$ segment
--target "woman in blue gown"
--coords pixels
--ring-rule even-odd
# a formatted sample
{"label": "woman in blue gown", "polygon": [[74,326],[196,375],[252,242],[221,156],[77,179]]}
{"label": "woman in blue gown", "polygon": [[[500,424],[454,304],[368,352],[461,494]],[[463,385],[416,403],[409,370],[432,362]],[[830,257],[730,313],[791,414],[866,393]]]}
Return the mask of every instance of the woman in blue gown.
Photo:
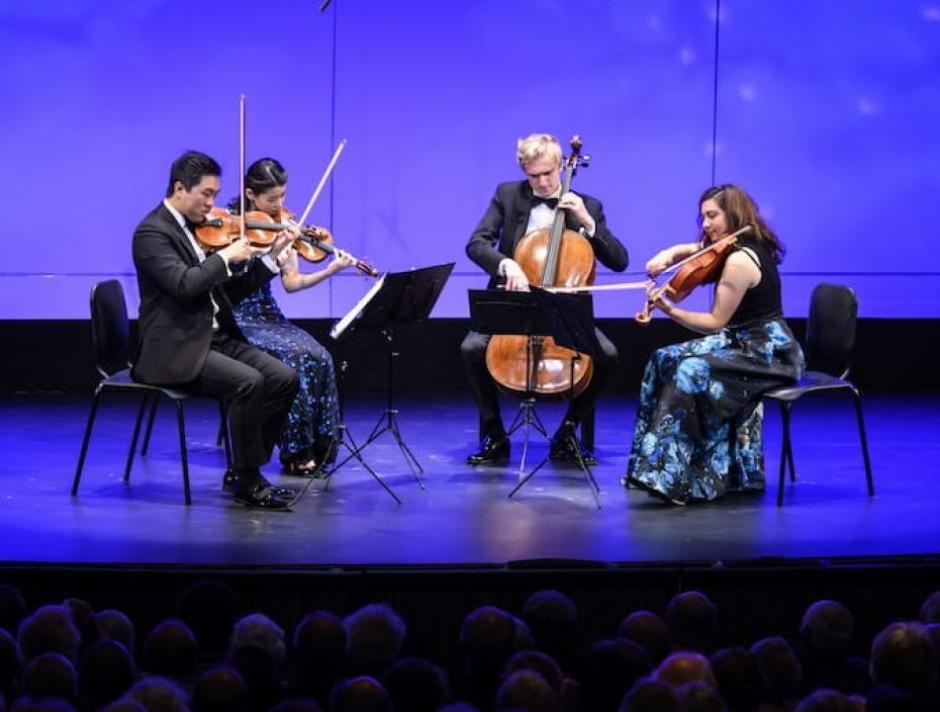
{"label": "woman in blue gown", "polygon": [[707,189],[699,199],[701,242],[676,245],[657,254],[645,266],[653,277],[705,246],[748,225],[715,279],[711,311],[697,312],[683,309],[649,289],[655,305],[680,325],[707,336],[656,350],[649,360],[642,380],[626,483],[644,489],[656,497],[677,504],[718,499],[729,491],[761,491],[764,487],[761,395],[770,389],[796,381],[803,372],[803,353],[783,318],[778,266],[786,249],[760,216],[756,204],[746,192],[732,184]]}
{"label": "woman in blue gown", "polygon": [[[280,458],[287,473],[312,476],[321,469],[326,458],[335,456],[332,445],[339,423],[339,409],[335,372],[331,354],[307,332],[291,323],[281,311],[267,283],[232,306],[236,322],[249,342],[295,369],[300,378],[300,389],[291,407],[279,440]],[[279,162],[271,158],[262,158],[249,166],[245,179],[245,210],[259,210],[271,216],[276,222],[280,220],[286,192],[287,172]],[[313,287],[339,271],[354,264],[355,260],[342,250],[336,249],[332,261],[323,269],[310,273],[300,272],[296,250],[288,249],[279,254],[276,264],[269,262],[269,267],[278,270],[282,284],[288,293]],[[236,213],[240,204],[236,198],[228,207]]]}

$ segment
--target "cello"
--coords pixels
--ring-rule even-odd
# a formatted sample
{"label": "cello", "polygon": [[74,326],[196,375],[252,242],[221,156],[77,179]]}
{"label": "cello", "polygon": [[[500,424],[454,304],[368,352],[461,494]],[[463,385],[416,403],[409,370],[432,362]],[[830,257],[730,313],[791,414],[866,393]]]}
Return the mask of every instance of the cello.
{"label": "cello", "polygon": [[[485,360],[489,373],[500,387],[521,396],[533,394],[549,397],[564,395],[571,387],[575,398],[588,387],[593,373],[593,363],[590,357],[560,346],[550,336],[494,335],[488,343]],[[521,267],[530,284],[545,288],[558,287],[575,288],[593,283],[596,267],[593,249],[586,237],[565,227],[565,210],[556,207],[552,228],[533,231],[518,242],[512,257]],[[580,154],[582,143],[577,135],[570,140],[571,154],[565,161],[565,173],[560,195],[568,193],[578,167],[587,164]]]}

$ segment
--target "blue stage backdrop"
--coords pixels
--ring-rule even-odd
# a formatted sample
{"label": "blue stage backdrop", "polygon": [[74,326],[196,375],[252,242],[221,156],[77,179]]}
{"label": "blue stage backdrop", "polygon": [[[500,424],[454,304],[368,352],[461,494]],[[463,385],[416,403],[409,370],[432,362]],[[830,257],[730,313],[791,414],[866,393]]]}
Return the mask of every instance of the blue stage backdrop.
{"label": "blue stage backdrop", "polygon": [[[790,249],[784,269],[787,316],[805,316],[810,288],[821,280],[848,283],[858,290],[864,318],[940,317],[940,252],[935,248],[940,174],[940,4],[917,0],[811,2],[728,0],[476,0],[472,2],[336,0],[322,13],[314,0],[216,1],[1,0],[0,5],[0,101],[0,187],[9,204],[1,228],[5,258],[0,273],[0,319],[86,319],[88,287],[96,280],[117,276],[124,281],[132,313],[138,304],[129,242],[135,224],[165,193],[169,163],[183,150],[198,147],[223,163],[223,196],[234,197],[238,183],[238,96],[245,93],[248,107],[247,159],[275,155],[290,169],[290,205],[301,211],[340,138],[349,144],[310,220],[333,229],[337,244],[391,271],[455,260],[456,268],[434,315],[466,317],[466,290],[486,282],[464,253],[465,244],[499,181],[522,177],[514,161],[515,140],[533,131],[580,135],[593,163],[575,178],[575,188],[603,199],[611,228],[626,243],[633,259],[627,275],[599,274],[599,281],[640,280],[645,259],[666,245],[694,237],[696,198],[711,182],[737,182],[751,191]],[[312,290],[280,299],[291,317],[337,317],[353,305],[368,285],[350,271]],[[638,292],[598,295],[595,307],[601,317],[630,316],[639,305]]]}

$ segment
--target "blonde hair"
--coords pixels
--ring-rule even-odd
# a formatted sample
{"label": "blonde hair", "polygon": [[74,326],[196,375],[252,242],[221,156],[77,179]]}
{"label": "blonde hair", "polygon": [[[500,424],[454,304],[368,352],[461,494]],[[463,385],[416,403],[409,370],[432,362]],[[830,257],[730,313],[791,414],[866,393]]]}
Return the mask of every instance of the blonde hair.
{"label": "blonde hair", "polygon": [[562,151],[559,141],[555,136],[545,133],[533,133],[526,137],[518,140],[516,156],[519,165],[523,167],[535,160],[545,157],[553,159],[556,165],[560,165],[562,160]]}

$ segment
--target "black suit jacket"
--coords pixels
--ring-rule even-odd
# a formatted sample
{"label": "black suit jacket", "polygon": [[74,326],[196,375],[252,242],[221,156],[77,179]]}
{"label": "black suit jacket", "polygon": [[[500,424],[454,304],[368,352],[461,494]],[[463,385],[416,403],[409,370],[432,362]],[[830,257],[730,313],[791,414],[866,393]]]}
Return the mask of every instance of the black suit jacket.
{"label": "black suit jacket", "polygon": [[[494,287],[500,280],[497,272],[500,261],[508,257],[512,259],[517,243],[522,237],[528,223],[533,193],[527,180],[503,183],[498,186],[487,210],[466,246],[466,254],[491,276],[489,288]],[[625,270],[628,264],[628,254],[626,248],[608,229],[601,202],[590,196],[578,193],[596,223],[595,234],[589,240],[597,259],[611,270],[619,272]],[[567,228],[577,231],[580,225],[570,211],[565,211]]]}
{"label": "black suit jacket", "polygon": [[201,264],[182,227],[162,203],[143,219],[136,229],[133,238],[133,257],[137,273],[140,298],[139,325],[139,346],[132,373],[135,379],[144,382],[165,385],[181,384],[193,380],[202,369],[212,342],[212,311],[211,292],[219,309],[217,320],[221,330],[233,338],[245,340],[234,321],[226,291],[218,288],[227,280],[240,292],[248,293],[273,277],[274,273],[258,259],[237,279],[229,280],[224,260],[217,254],[209,255]]}

